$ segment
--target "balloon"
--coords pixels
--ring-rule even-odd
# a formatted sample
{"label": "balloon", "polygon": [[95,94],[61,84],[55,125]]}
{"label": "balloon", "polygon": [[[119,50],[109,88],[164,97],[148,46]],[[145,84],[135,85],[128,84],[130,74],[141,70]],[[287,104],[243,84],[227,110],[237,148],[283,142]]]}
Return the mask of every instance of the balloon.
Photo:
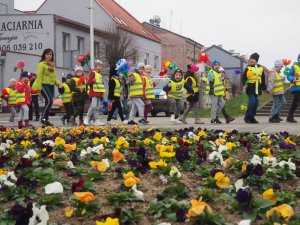
{"label": "balloon", "polygon": [[291,60],[286,59],[282,59],[282,62],[284,66],[288,66],[291,62]]}
{"label": "balloon", "polygon": [[128,73],[128,62],[127,60],[123,58],[123,59],[118,60],[118,63],[117,61],[116,66],[117,74],[123,73],[126,76]]}
{"label": "balloon", "polygon": [[291,68],[290,68],[286,66],[283,72],[283,74],[287,76],[289,73]]}
{"label": "balloon", "polygon": [[83,60],[86,60],[87,56],[88,55],[83,54],[85,55],[82,56]]}
{"label": "balloon", "polygon": [[23,69],[25,66],[25,62],[23,60],[19,60],[19,62],[18,60],[15,67],[19,69]]}
{"label": "balloon", "polygon": [[77,60],[78,63],[82,63],[83,59],[82,57],[79,57]]}
{"label": "balloon", "polygon": [[127,63],[128,67],[127,65],[128,69],[130,69],[133,63],[132,60],[127,60]]}
{"label": "balloon", "polygon": [[234,70],[234,74],[237,75],[239,75],[243,72],[239,69],[235,69],[237,70]]}
{"label": "balloon", "polygon": [[209,59],[208,54],[204,52],[200,52],[202,53],[199,53],[198,60],[200,62],[205,62],[206,63]]}

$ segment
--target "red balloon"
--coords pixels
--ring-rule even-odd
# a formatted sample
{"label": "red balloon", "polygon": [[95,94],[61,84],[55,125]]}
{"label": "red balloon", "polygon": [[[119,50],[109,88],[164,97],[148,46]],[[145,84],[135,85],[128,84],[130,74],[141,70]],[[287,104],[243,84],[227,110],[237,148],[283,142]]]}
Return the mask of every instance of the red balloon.
{"label": "red balloon", "polygon": [[78,64],[79,63],[82,63],[83,59],[83,57],[81,57],[77,59]]}
{"label": "red balloon", "polygon": [[23,60],[19,60],[20,61],[17,61],[16,66],[17,67],[15,68],[22,69],[25,67],[25,62]]}
{"label": "red balloon", "polygon": [[87,56],[85,53],[82,58],[84,59],[82,60],[86,60]]}
{"label": "red balloon", "polygon": [[200,62],[205,62],[206,63],[209,59],[207,53],[203,52],[202,51],[199,55],[198,60]]}

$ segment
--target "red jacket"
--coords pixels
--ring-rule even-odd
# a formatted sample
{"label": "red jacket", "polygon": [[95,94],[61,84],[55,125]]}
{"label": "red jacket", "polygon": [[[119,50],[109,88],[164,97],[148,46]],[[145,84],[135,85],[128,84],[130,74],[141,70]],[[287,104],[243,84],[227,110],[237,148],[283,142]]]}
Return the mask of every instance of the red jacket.
{"label": "red jacket", "polygon": [[30,105],[31,103],[31,89],[29,85],[27,84],[29,83],[25,83],[21,80],[23,79],[19,79],[17,82],[16,87],[17,92],[21,93],[25,92],[25,102],[21,102],[17,103],[18,106],[21,105],[25,104]]}
{"label": "red jacket", "polygon": [[89,95],[90,99],[92,97],[101,97],[101,98],[103,97],[103,93],[101,92],[94,92],[93,89],[93,84],[95,83],[94,78],[95,80],[95,74],[93,71],[89,74],[88,83],[90,89],[89,91]]}
{"label": "red jacket", "polygon": [[[1,98],[2,98],[7,102],[7,106],[10,107],[14,107],[17,105],[13,104],[8,104],[8,100],[9,94],[7,90],[6,89],[5,87],[2,91]],[[10,89],[15,90],[15,88],[9,87]],[[5,97],[6,96],[8,97]]]}

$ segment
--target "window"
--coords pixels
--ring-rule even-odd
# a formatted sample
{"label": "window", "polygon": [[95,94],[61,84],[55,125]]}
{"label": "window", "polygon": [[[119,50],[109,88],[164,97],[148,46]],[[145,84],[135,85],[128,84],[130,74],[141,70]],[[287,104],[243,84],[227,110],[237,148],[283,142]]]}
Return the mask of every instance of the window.
{"label": "window", "polygon": [[100,59],[101,57],[100,46],[100,42],[96,42],[95,40],[94,45],[94,56],[96,59]]}
{"label": "window", "polygon": [[84,38],[78,36],[77,39],[77,49],[79,54],[83,54],[84,52]]}
{"label": "window", "polygon": [[154,70],[158,70],[158,58],[159,60],[158,56],[154,56]]}
{"label": "window", "polygon": [[66,33],[63,33],[63,38],[62,42],[63,41],[62,45],[63,51],[67,51],[70,50],[70,34]]}
{"label": "window", "polygon": [[148,65],[149,63],[149,53],[145,53],[144,62],[145,65]]}

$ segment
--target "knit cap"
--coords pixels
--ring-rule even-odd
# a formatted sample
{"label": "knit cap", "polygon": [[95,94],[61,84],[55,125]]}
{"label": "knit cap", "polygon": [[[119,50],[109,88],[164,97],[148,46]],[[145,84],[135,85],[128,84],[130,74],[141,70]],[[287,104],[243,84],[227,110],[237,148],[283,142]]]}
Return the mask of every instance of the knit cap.
{"label": "knit cap", "polygon": [[259,57],[260,57],[258,53],[252,53],[254,54],[250,55],[250,59],[254,59],[257,63],[259,59]]}

